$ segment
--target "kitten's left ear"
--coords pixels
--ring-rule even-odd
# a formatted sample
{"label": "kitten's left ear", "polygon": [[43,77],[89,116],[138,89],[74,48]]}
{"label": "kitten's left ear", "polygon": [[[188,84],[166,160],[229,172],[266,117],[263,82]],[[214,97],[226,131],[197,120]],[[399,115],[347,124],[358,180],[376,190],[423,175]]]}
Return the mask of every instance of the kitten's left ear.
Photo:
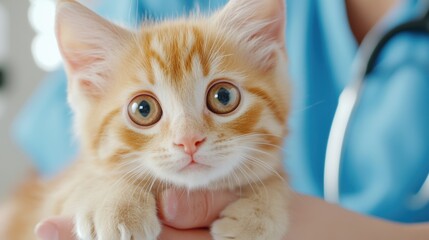
{"label": "kitten's left ear", "polygon": [[112,62],[116,59],[125,39],[130,36],[130,32],[111,23],[96,14],[75,0],[60,0],[57,5],[56,26],[57,39],[61,53],[64,59],[72,94],[77,93],[82,93],[87,96],[96,96],[102,94],[104,89],[109,85],[109,72],[112,66]]}
{"label": "kitten's left ear", "polygon": [[286,16],[285,9],[285,0],[230,0],[228,3],[215,17],[218,24],[227,29],[232,30],[231,34],[238,36],[241,43],[246,43],[251,49],[252,53],[259,57],[258,61],[268,67],[272,64],[272,59],[274,55],[273,50],[281,48],[284,52],[285,40],[285,20]]}

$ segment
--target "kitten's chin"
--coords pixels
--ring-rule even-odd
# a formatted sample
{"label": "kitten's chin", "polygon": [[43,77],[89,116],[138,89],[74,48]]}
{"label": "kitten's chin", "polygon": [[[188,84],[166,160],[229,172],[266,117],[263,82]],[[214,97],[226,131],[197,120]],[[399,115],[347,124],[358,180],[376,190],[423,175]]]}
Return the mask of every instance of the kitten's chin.
{"label": "kitten's chin", "polygon": [[218,188],[217,184],[220,180],[225,178],[225,174],[230,172],[230,169],[224,169],[219,167],[215,167],[202,164],[194,163],[195,164],[190,164],[177,171],[171,172],[164,172],[162,173],[158,172],[160,178],[165,180],[174,185],[192,190],[192,189],[211,188]]}
{"label": "kitten's chin", "polygon": [[219,177],[214,172],[212,168],[210,167],[198,164],[192,164],[182,169],[178,172],[174,174],[170,175],[170,181],[176,185],[190,189],[202,188],[206,188],[212,185]]}
{"label": "kitten's chin", "polygon": [[194,162],[192,162],[179,170],[179,172],[183,174],[187,174],[188,172],[199,171],[204,171],[208,170],[213,167],[208,165]]}

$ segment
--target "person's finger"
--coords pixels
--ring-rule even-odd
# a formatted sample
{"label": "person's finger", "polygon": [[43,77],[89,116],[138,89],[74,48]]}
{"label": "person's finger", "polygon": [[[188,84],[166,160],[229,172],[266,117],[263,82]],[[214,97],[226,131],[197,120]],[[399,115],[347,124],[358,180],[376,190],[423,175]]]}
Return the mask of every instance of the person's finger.
{"label": "person's finger", "polygon": [[157,239],[162,240],[210,240],[212,239],[210,233],[208,229],[204,229],[184,230],[179,230],[165,226],[159,238]]}
{"label": "person's finger", "polygon": [[196,228],[209,227],[214,220],[218,218],[220,213],[227,205],[236,200],[238,197],[232,193],[224,191],[212,192],[204,192],[200,191],[191,193],[170,189],[165,191],[161,194],[159,203],[161,218],[164,224],[177,229],[192,229]]}
{"label": "person's finger", "polygon": [[44,240],[76,240],[73,229],[74,225],[72,220],[68,218],[63,218],[58,217],[54,218],[51,218],[42,222],[38,224],[35,230],[36,235],[39,239]]}
{"label": "person's finger", "polygon": [[8,231],[6,231],[10,226],[10,218],[11,220],[15,213],[14,211],[15,211],[13,204],[10,202],[6,202],[8,203],[5,203],[0,206],[0,234]]}

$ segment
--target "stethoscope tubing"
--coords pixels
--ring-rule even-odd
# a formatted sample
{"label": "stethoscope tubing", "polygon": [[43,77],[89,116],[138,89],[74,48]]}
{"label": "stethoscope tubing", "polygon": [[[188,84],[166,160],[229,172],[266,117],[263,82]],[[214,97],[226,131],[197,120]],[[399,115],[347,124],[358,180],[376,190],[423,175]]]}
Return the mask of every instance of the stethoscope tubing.
{"label": "stethoscope tubing", "polygon": [[[429,34],[429,3],[427,6],[425,14],[417,19],[399,25],[383,34],[379,29],[373,29],[363,41],[358,51],[356,59],[353,65],[353,72],[352,76],[355,76],[350,83],[343,91],[340,95],[337,108],[332,123],[328,139],[325,158],[324,181],[324,197],[326,201],[333,203],[340,203],[340,173],[345,141],[348,133],[349,125],[351,119],[359,103],[364,86],[366,76],[372,73],[375,68],[378,57],[388,42],[397,35],[405,32],[422,33]],[[410,199],[410,203],[413,207],[417,208],[425,204],[429,198],[429,174],[418,193]]]}

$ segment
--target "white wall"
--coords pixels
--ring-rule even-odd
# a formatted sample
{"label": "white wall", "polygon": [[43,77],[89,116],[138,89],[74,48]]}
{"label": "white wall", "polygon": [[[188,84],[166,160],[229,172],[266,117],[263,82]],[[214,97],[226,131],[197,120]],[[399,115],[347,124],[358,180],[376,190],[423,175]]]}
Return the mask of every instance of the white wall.
{"label": "white wall", "polygon": [[9,55],[6,61],[8,77],[6,91],[0,92],[0,101],[6,100],[6,107],[5,114],[0,115],[0,200],[4,198],[13,188],[19,181],[23,179],[30,169],[30,161],[26,155],[20,151],[18,147],[13,142],[10,136],[11,124],[23,105],[28,99],[45,74],[36,67],[30,52],[32,38],[34,35],[28,22],[27,13],[29,5],[29,0],[0,0],[0,4],[4,6],[9,13],[10,25],[9,29],[10,39]]}

